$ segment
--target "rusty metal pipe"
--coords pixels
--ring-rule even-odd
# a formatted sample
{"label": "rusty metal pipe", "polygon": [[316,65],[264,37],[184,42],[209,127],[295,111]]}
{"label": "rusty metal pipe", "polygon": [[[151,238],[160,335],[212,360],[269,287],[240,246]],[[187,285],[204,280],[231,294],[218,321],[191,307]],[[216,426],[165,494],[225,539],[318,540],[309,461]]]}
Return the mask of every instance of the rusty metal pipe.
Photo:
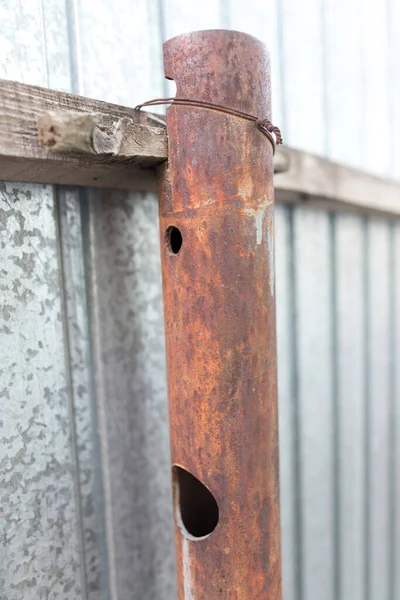
{"label": "rusty metal pipe", "polygon": [[[237,116],[194,106],[171,105],[167,110],[169,161],[159,170],[163,282],[173,474],[179,600],[281,600],[280,516],[279,508],[274,257],[273,145],[253,124]],[[167,41],[164,45],[165,75],[177,83],[177,96],[226,106],[244,112],[270,118],[270,63],[265,47],[255,39],[242,33],[218,30],[190,33]]]}

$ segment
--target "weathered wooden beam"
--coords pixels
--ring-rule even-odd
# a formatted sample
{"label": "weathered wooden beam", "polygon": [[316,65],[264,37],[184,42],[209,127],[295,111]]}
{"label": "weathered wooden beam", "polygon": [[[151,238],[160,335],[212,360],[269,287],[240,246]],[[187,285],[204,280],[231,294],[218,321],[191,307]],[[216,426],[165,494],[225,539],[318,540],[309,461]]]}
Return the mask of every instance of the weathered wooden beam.
{"label": "weathered wooden beam", "polygon": [[297,204],[301,203],[328,209],[355,212],[364,214],[375,213],[396,217],[400,217],[400,183],[379,177],[335,163],[322,157],[285,147],[278,151],[283,165],[285,160],[288,168],[279,173],[275,172],[274,182],[276,194],[276,200],[280,202],[293,202]]}
{"label": "weathered wooden beam", "polygon": [[365,172],[347,167],[309,153],[284,147],[277,154],[282,165],[286,164],[287,168],[283,168],[281,172],[275,171],[274,183],[277,202],[285,202],[302,203],[327,209],[356,212],[364,214],[375,213],[396,217],[400,217],[400,183],[372,175]]}
{"label": "weathered wooden beam", "polygon": [[[167,158],[167,138],[165,119],[161,116],[66,93],[8,81],[0,80],[0,179],[5,180],[143,190],[157,190],[155,168]],[[400,183],[371,175],[295,149],[285,147],[277,149],[274,161],[276,201],[281,202],[305,203],[326,209],[355,211],[361,213],[378,213],[395,217],[400,217]]]}
{"label": "weathered wooden beam", "polygon": [[[16,181],[149,190],[156,189],[154,168],[166,158],[166,135],[164,122],[155,115],[58,91],[8,81],[0,80],[0,180]],[[67,116],[64,125],[70,123],[71,114],[75,116],[75,133],[79,122],[83,133],[88,134],[92,122],[95,127],[94,136],[95,146],[70,148],[68,152],[55,152],[57,132],[65,139],[67,128],[61,126],[63,113]],[[53,134],[55,143],[52,150],[48,150],[50,137],[41,139],[48,144],[47,148],[40,145],[38,138],[38,121],[44,126],[46,113],[49,119],[52,113],[57,113],[57,130],[55,122]],[[118,132],[121,149],[129,152],[121,155],[109,147],[107,152],[105,143],[111,131]]]}
{"label": "weathered wooden beam", "polygon": [[52,152],[82,153],[97,156],[108,156],[123,160],[135,160],[136,164],[151,165],[156,165],[167,159],[167,143],[165,127],[155,127],[151,125],[138,123],[127,117],[115,118],[110,126],[110,116],[99,113],[55,112],[48,112],[38,120],[38,137],[39,145]]}

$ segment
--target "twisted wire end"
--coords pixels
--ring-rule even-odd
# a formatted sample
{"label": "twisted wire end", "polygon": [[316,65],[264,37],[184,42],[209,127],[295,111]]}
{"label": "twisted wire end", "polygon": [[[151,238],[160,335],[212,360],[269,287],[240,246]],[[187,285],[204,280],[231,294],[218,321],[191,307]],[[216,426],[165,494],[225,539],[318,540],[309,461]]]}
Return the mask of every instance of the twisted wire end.
{"label": "twisted wire end", "polygon": [[271,123],[272,122],[267,119],[259,119],[256,121],[256,125],[259,130],[264,133],[267,132],[271,134],[274,134],[276,140],[276,144],[279,145],[283,143],[283,140],[281,132],[279,128]]}
{"label": "twisted wire end", "polygon": [[257,129],[267,137],[268,137],[273,144],[273,146],[281,144],[283,141],[280,129],[272,124],[270,120],[266,119],[259,119],[255,116],[244,112],[221,105],[190,99],[174,97],[176,98],[163,98],[151,100],[135,106],[135,110],[139,110],[144,107],[167,104],[183,105],[215,110],[243,118],[255,122]]}

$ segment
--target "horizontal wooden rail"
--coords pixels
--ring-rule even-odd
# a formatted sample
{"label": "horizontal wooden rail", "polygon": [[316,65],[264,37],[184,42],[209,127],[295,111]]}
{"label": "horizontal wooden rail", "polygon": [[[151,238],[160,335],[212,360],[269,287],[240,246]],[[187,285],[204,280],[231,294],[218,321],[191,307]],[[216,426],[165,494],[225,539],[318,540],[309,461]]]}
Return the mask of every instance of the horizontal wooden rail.
{"label": "horizontal wooden rail", "polygon": [[[157,115],[62,92],[8,81],[0,80],[0,180],[131,189],[148,191],[157,189],[155,168],[167,158],[167,135],[164,117]],[[274,161],[276,200],[280,202],[304,203],[330,210],[349,210],[367,214],[371,212],[400,217],[400,183],[377,177],[286,146],[277,149]]]}
{"label": "horizontal wooden rail", "polygon": [[353,169],[309,153],[285,147],[279,153],[279,159],[282,163],[282,167],[286,162],[287,168],[275,173],[274,182],[276,194],[276,199],[280,202],[304,203],[322,208],[326,210],[336,210],[356,212],[365,214],[376,213],[400,218],[400,182],[375,176],[360,170]]}
{"label": "horizontal wooden rail", "polygon": [[[132,109],[52,90],[8,81],[0,80],[0,180],[46,183],[146,190],[156,190],[154,167],[167,158],[165,123],[149,113],[139,112]],[[108,132],[126,130],[126,123],[131,124],[136,138],[136,150],[132,146],[130,156],[114,156],[111,151],[97,153],[94,148],[71,147],[66,151],[56,151],[47,149],[52,146],[49,137],[43,139],[43,131],[40,139],[49,146],[43,147],[38,142],[38,122],[44,119],[45,114],[59,113],[82,114],[82,120],[75,119],[75,125],[90,137],[89,123],[97,127],[93,137],[99,139],[103,132],[106,139]],[[54,128],[54,141],[59,132]],[[61,129],[61,134],[67,131]]]}

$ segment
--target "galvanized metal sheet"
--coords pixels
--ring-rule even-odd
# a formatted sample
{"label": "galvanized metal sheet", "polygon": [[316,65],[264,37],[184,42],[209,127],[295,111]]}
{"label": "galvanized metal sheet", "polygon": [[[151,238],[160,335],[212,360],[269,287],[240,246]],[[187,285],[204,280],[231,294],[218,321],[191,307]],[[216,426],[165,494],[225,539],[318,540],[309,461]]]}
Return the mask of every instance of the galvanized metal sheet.
{"label": "galvanized metal sheet", "polygon": [[294,371],[294,359],[295,343],[293,326],[294,322],[293,303],[292,268],[293,245],[291,224],[293,211],[292,207],[277,205],[275,209],[275,218],[277,323],[279,434],[280,464],[280,491],[281,513],[282,547],[282,577],[283,599],[297,600],[297,590],[296,575],[298,567],[298,554],[299,548],[297,515],[299,506],[299,499],[296,481],[296,434],[297,416],[294,393],[295,376]]}
{"label": "galvanized metal sheet", "polygon": [[350,3],[346,0],[324,0],[322,11],[323,15],[320,25],[321,29],[324,33],[324,46],[323,50],[324,64],[324,93],[326,101],[327,156],[333,160],[362,169],[363,161],[363,150],[366,131],[365,122],[365,117],[361,108],[364,100],[363,75],[360,66],[363,62],[362,35],[360,24],[360,15],[364,4],[363,0],[354,0]]}
{"label": "galvanized metal sheet", "polygon": [[2,458],[1,485],[1,588],[7,600],[21,600],[29,597],[33,590],[41,589],[47,597],[71,599],[82,593],[82,588],[75,481],[75,464],[71,447],[70,412],[64,351],[63,315],[52,189],[48,186],[28,186],[2,183],[0,190],[1,209],[2,281],[1,376],[2,386],[1,432]]}
{"label": "galvanized metal sheet", "polygon": [[[101,487],[95,477],[98,467],[98,454],[95,442],[96,420],[92,405],[90,346],[86,297],[86,286],[81,215],[81,195],[78,188],[55,188],[55,217],[57,221],[57,241],[60,251],[61,282],[65,314],[64,344],[67,366],[71,411],[70,421],[71,435],[71,449],[75,457],[77,468],[75,476],[76,499],[79,521],[80,552],[79,557],[83,580],[82,598],[89,600],[100,600],[101,588],[106,589],[107,573],[101,567],[105,549],[103,540]],[[49,86],[72,92],[77,91],[71,66],[70,40],[73,33],[72,23],[73,19],[72,7],[48,0],[42,0],[43,29],[46,47],[47,82]]]}
{"label": "galvanized metal sheet", "polygon": [[72,409],[71,414],[74,450],[77,461],[76,483],[77,487],[77,500],[80,511],[80,523],[81,552],[80,559],[85,579],[85,591],[83,597],[89,600],[101,600],[107,587],[107,567],[106,546],[104,542],[103,511],[103,494],[98,476],[100,457],[96,438],[97,420],[92,401],[91,351],[87,304],[87,284],[84,260],[84,248],[82,214],[82,197],[84,193],[76,189],[58,188],[57,210],[61,255],[63,291],[65,306],[65,345],[67,353]]}
{"label": "galvanized metal sheet", "polygon": [[370,0],[362,3],[362,10],[359,16],[358,24],[362,32],[362,45],[363,59],[361,65],[363,82],[362,109],[364,123],[375,123],[379,119],[379,135],[380,143],[376,145],[376,135],[373,127],[365,127],[364,131],[362,163],[362,167],[367,170],[383,176],[389,176],[391,164],[391,144],[392,124],[394,117],[390,110],[390,92],[388,38],[389,16],[388,7],[389,3]]}
{"label": "galvanized metal sheet", "polygon": [[339,520],[335,525],[336,539],[337,546],[335,550],[339,559],[338,570],[338,591],[342,600],[365,600],[366,596],[365,545],[366,541],[365,528],[365,471],[366,465],[365,442],[366,381],[365,326],[366,311],[365,288],[365,255],[363,218],[349,215],[336,216],[334,248],[335,274],[335,297],[336,357],[335,361],[336,371],[337,448],[335,454],[335,463],[337,471],[336,490],[335,495]]}
{"label": "galvanized metal sheet", "polygon": [[[42,39],[43,41],[43,60],[45,61],[47,82],[46,83],[47,87],[68,92],[73,92],[71,67],[70,42],[70,20],[73,16],[73,2],[65,2],[49,0],[41,0]],[[27,8],[27,4],[20,8],[21,12],[25,17]]]}
{"label": "galvanized metal sheet", "polygon": [[284,113],[282,123],[285,142],[295,147],[321,154],[326,153],[327,144],[326,129],[327,131],[324,80],[324,40],[322,28],[322,8],[320,0],[306,0],[300,3],[296,0],[281,0],[279,7],[279,17],[278,26],[280,31],[282,64],[282,84]]}
{"label": "galvanized metal sheet", "polygon": [[298,370],[296,374],[298,379],[299,457],[299,489],[297,493],[301,503],[300,517],[301,536],[300,545],[301,574],[300,591],[306,600],[334,600],[334,532],[333,427],[332,348],[331,325],[332,310],[330,226],[329,215],[321,211],[297,208],[294,215],[294,239],[296,323]]}
{"label": "galvanized metal sheet", "polygon": [[46,58],[44,44],[44,35],[40,0],[33,0],[28,5],[19,5],[3,2],[0,5],[1,30],[0,35],[0,48],[1,52],[0,77],[6,79],[12,79],[29,84],[38,85],[46,85]]}
{"label": "galvanized metal sheet", "polygon": [[[106,538],[106,564],[109,594],[111,599],[140,598],[144,600],[173,599],[175,594],[173,535],[164,343],[158,227],[158,203],[156,195],[92,190],[88,201],[84,237],[86,241],[85,259],[89,269],[89,309],[92,340],[93,398],[99,436],[99,458],[101,483],[104,494],[104,523]],[[71,40],[75,63],[76,78],[80,93],[131,106],[162,91],[161,40],[157,2],[136,2],[134,11],[130,2],[119,0],[111,6],[108,2],[88,2],[78,5],[75,16],[75,37]]]}
{"label": "galvanized metal sheet", "polygon": [[136,0],[133,8],[131,0],[117,0],[114,4],[104,0],[88,0],[77,5],[75,11],[75,35],[70,41],[72,47],[71,51],[75,58],[80,90],[86,95],[106,101],[129,106],[134,106],[145,99],[152,97],[162,90],[164,78],[162,69],[161,38],[159,6],[157,0]]}
{"label": "galvanized metal sheet", "polygon": [[370,600],[389,600],[390,578],[390,531],[393,526],[389,517],[390,504],[389,483],[392,476],[390,469],[390,406],[391,402],[390,375],[390,335],[392,325],[390,321],[390,273],[389,269],[390,247],[389,226],[387,222],[370,220],[367,225],[367,257],[368,261],[367,282],[368,305],[367,322],[367,403],[367,472],[368,478],[366,491],[367,565],[367,576]]}
{"label": "galvanized metal sheet", "polygon": [[164,40],[190,31],[225,27],[230,28],[228,23],[222,24],[223,15],[226,14],[230,17],[230,10],[225,2],[216,2],[212,0],[204,0],[201,7],[195,3],[182,0],[162,0],[162,12]]}
{"label": "galvanized metal sheet", "polygon": [[394,598],[400,597],[400,370],[398,366],[400,362],[400,313],[399,309],[400,297],[400,224],[396,223],[393,228],[392,250],[393,254],[393,258],[392,265],[393,273],[391,273],[392,282],[392,315],[394,319],[393,328],[393,355],[391,356],[392,376],[392,406],[391,417],[394,422],[392,444],[392,468],[391,477],[393,488],[392,487],[391,519],[394,524],[392,528],[392,543],[391,550],[393,553],[391,565],[391,572]]}
{"label": "galvanized metal sheet", "polygon": [[390,149],[390,176],[396,180],[400,180],[400,112],[398,100],[400,96],[400,71],[398,67],[398,62],[396,57],[400,54],[400,37],[399,33],[400,25],[400,3],[395,0],[389,0],[388,7],[388,69],[389,73],[388,77],[389,83],[388,89],[389,99],[391,140]]}
{"label": "galvanized metal sheet", "polygon": [[[8,600],[19,600],[36,597],[75,599],[83,594],[80,557],[79,514],[76,499],[75,459],[71,443],[71,417],[63,329],[63,309],[53,191],[50,186],[0,183],[1,223],[2,314],[1,371],[3,400],[1,410],[1,514],[0,583],[1,595]],[[1,4],[0,11],[2,30],[0,35],[1,77],[45,86],[48,81],[41,4],[37,1],[26,4]]]}
{"label": "galvanized metal sheet", "polygon": [[90,244],[87,258],[91,275],[90,297],[93,343],[94,393],[101,447],[101,473],[105,495],[105,518],[111,598],[124,598],[127,593],[149,599],[173,596],[175,582],[172,531],[173,522],[171,506],[169,445],[168,440],[167,412],[159,256],[157,204],[152,197],[94,191],[91,195],[88,209],[89,229],[86,233]]}

